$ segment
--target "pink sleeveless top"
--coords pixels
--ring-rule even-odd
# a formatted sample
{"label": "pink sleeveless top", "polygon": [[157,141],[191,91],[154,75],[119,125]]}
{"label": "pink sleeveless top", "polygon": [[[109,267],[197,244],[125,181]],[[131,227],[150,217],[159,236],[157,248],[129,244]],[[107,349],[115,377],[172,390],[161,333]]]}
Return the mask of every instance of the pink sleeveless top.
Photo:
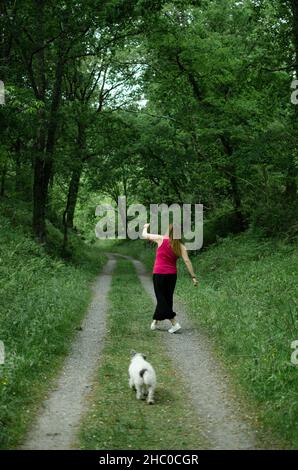
{"label": "pink sleeveless top", "polygon": [[157,248],[156,253],[156,257],[154,266],[153,271],[154,274],[173,274],[177,273],[177,269],[176,264],[178,258],[175,254],[171,246],[168,238],[164,238],[162,244]]}

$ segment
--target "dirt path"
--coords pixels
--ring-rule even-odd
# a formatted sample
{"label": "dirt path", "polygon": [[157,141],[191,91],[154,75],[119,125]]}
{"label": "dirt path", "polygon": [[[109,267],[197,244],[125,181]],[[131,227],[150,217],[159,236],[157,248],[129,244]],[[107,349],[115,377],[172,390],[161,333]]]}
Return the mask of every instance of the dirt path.
{"label": "dirt path", "polygon": [[97,367],[104,340],[107,306],[107,295],[110,288],[112,275],[116,262],[111,257],[98,277],[93,287],[93,298],[81,328],[73,344],[71,351],[66,361],[55,386],[49,393],[48,397],[44,402],[35,422],[28,434],[22,449],[48,450],[71,449],[82,414],[85,410],[84,401],[89,390]]}
{"label": "dirt path", "polygon": [[[27,449],[71,449],[75,440],[81,417],[85,410],[84,403],[97,368],[104,340],[107,306],[107,295],[110,288],[112,275],[116,262],[113,257],[121,255],[109,253],[109,260],[94,285],[94,296],[82,326],[84,328],[78,334],[73,344],[71,352],[67,359],[53,390],[49,391],[49,396],[42,405],[42,408],[22,448]],[[201,433],[210,444],[210,449],[256,449],[256,433],[241,414],[243,410],[231,390],[225,372],[217,362],[212,352],[212,347],[204,335],[194,329],[180,302],[175,302],[175,307],[179,313],[179,319],[183,327],[180,333],[170,335],[166,329],[169,325],[164,324],[164,330],[152,334],[162,334],[169,354],[172,358],[184,381],[186,387],[190,392],[194,409],[202,425]],[[144,288],[155,301],[151,277],[146,271],[142,263],[127,256],[122,256],[132,261]]]}
{"label": "dirt path", "polygon": [[[241,406],[233,394],[229,385],[225,371],[218,364],[212,352],[212,348],[205,336],[193,328],[183,309],[183,305],[176,301],[175,308],[179,315],[179,319],[183,328],[180,333],[171,335],[166,330],[153,332],[163,335],[166,346],[169,353],[181,374],[187,387],[190,391],[194,408],[202,424],[201,432],[211,444],[211,449],[256,449],[256,432],[244,418],[241,413]],[[151,277],[149,276],[141,262],[130,258],[134,265],[144,288],[155,300]],[[169,327],[168,323],[164,328]]]}

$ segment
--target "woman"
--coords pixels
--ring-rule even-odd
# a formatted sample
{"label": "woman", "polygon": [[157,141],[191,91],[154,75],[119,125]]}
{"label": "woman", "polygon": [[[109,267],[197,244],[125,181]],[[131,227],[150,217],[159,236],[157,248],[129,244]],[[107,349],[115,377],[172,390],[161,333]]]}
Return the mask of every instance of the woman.
{"label": "woman", "polygon": [[165,236],[148,233],[149,224],[145,224],[143,229],[142,238],[156,242],[158,246],[157,249],[153,272],[153,279],[154,289],[157,301],[157,305],[153,317],[153,321],[151,325],[151,330],[156,330],[158,327],[158,322],[167,319],[171,321],[172,327],[167,331],[174,333],[182,328],[175,318],[176,314],[173,310],[173,296],[177,278],[177,270],[176,263],[179,257],[182,257],[191,276],[194,286],[198,283],[190,260],[185,247],[179,239],[173,238],[173,225],[170,224]]}

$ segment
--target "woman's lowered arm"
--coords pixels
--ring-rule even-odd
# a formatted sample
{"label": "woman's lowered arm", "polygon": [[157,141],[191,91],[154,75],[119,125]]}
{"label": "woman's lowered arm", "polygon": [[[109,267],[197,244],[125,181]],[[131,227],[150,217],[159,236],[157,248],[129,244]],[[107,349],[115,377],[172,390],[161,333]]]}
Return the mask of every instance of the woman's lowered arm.
{"label": "woman's lowered arm", "polygon": [[183,260],[192,278],[193,284],[196,286],[198,283],[196,276],[194,272],[192,264],[190,260],[186,249],[184,245],[181,245],[181,252]]}

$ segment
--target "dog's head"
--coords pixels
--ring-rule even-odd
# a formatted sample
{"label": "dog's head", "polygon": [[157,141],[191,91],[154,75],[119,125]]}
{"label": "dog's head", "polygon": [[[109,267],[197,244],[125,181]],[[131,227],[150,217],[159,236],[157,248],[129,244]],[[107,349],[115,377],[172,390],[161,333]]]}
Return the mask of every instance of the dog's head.
{"label": "dog's head", "polygon": [[132,350],[130,351],[131,359],[132,359],[137,356],[141,356],[145,361],[146,359],[146,355],[142,353],[139,353],[134,350]]}

